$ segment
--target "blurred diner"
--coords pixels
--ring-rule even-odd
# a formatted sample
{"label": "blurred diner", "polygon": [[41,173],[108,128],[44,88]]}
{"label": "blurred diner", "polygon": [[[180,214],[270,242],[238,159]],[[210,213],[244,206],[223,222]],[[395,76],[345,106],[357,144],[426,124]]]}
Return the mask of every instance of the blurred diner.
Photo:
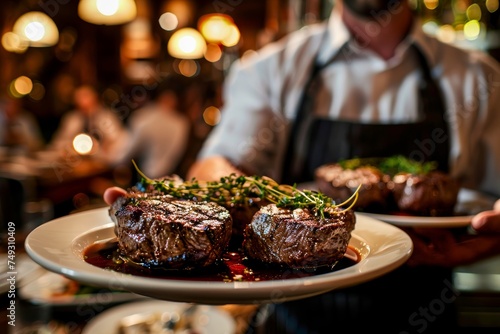
{"label": "blurred diner", "polygon": [[102,157],[104,161],[111,158],[123,150],[128,138],[128,132],[123,122],[111,108],[104,106],[97,89],[90,85],[83,85],[76,88],[73,94],[74,109],[64,114],[61,120],[58,128],[54,134],[48,146],[49,149],[57,151],[73,151],[74,146],[74,142],[78,135],[89,135],[92,141],[91,153],[95,153],[97,157]]}
{"label": "blurred diner", "polygon": [[151,101],[144,106],[134,111],[127,121],[130,135],[122,150],[116,153],[121,156],[115,158],[115,163],[122,164],[128,164],[133,159],[138,166],[148,177],[155,178],[179,173],[179,167],[188,147],[191,129],[191,121],[183,110],[183,104],[187,88],[180,77],[173,75],[162,79],[152,93]]}
{"label": "blurred diner", "polygon": [[6,94],[0,98],[0,147],[13,153],[17,152],[22,154],[26,154],[41,149],[45,144],[38,121],[32,113],[24,109],[22,99],[13,97]]}

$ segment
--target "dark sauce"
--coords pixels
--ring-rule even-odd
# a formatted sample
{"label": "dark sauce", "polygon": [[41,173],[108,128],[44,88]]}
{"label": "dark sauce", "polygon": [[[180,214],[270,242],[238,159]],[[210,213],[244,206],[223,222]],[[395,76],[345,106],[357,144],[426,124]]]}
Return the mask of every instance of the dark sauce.
{"label": "dark sauce", "polygon": [[157,267],[150,267],[127,260],[120,254],[116,239],[105,242],[92,244],[84,250],[84,259],[88,263],[101,268],[131,275],[167,279],[197,281],[231,282],[238,281],[265,281],[309,277],[334,272],[351,266],[357,263],[361,258],[358,252],[353,248],[349,247],[344,257],[334,265],[311,269],[292,269],[274,265],[270,265],[251,260],[244,256],[243,252],[238,250],[226,252],[215,264],[200,269],[182,270],[170,270]]}

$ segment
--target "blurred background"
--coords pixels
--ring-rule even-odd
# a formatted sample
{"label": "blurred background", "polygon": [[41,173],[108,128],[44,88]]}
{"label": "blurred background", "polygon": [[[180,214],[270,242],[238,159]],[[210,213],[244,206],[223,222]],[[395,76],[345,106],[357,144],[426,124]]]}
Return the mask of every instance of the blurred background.
{"label": "blurred background", "polygon": [[[56,0],[6,0],[1,2],[0,23],[2,37],[0,83],[1,91],[22,100],[23,107],[32,112],[41,126],[43,138],[46,142],[50,141],[62,115],[72,107],[72,92],[79,84],[91,84],[98,88],[105,103],[118,110],[122,119],[126,121],[129,115],[146,100],[146,93],[165,75],[175,73],[191,79],[202,91],[199,97],[204,107],[212,106],[219,107],[219,87],[232,61],[260,48],[264,44],[304,25],[325,19],[333,6],[333,0],[265,0],[259,1],[169,0],[161,1],[143,0],[115,1],[124,5],[122,17],[114,18],[120,13],[102,15],[85,13],[81,8],[87,3],[100,3],[98,1]],[[415,6],[421,14],[426,30],[442,39],[462,46],[484,49],[495,53],[500,43],[497,30],[499,23],[498,0],[413,0]],[[193,39],[195,49],[184,53],[177,34],[203,33],[202,40]],[[209,128],[217,121],[216,112],[209,110],[205,122]],[[26,36],[26,24],[22,27],[21,17],[31,23],[32,36]],[[199,110],[192,109],[192,119],[203,117]],[[37,24],[43,26],[45,37],[38,36]]]}

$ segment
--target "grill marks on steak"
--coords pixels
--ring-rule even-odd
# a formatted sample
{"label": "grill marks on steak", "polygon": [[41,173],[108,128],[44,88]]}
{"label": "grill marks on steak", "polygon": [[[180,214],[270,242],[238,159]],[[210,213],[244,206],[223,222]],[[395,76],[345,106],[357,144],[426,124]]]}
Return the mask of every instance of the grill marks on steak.
{"label": "grill marks on steak", "polygon": [[151,266],[157,266],[167,269],[188,269],[208,266],[214,263],[222,254],[230,241],[232,228],[232,219],[227,209],[215,203],[180,200],[167,195],[157,195],[135,192],[131,192],[125,197],[119,199],[110,207],[110,215],[115,223],[115,233],[117,237],[120,252],[132,261]]}
{"label": "grill marks on steak", "polygon": [[283,265],[293,268],[315,268],[323,266],[332,266],[343,257],[351,237],[351,233],[355,226],[355,216],[352,210],[342,212],[338,209],[331,209],[330,218],[320,218],[315,216],[313,212],[306,209],[297,209],[293,210],[280,208],[272,204],[263,207],[255,214],[251,223],[246,227],[243,245],[244,251],[249,257],[266,263]]}

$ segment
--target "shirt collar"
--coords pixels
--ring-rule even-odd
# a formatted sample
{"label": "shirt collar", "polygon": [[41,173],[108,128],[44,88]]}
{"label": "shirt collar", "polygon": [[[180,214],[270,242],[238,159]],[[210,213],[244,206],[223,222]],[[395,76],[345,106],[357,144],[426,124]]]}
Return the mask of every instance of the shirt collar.
{"label": "shirt collar", "polygon": [[344,45],[350,41],[351,35],[346,27],[343,22],[340,14],[337,10],[333,10],[327,23],[328,27],[324,37],[324,43],[320,47],[317,59],[318,63],[322,64],[327,62],[339,52]]}

